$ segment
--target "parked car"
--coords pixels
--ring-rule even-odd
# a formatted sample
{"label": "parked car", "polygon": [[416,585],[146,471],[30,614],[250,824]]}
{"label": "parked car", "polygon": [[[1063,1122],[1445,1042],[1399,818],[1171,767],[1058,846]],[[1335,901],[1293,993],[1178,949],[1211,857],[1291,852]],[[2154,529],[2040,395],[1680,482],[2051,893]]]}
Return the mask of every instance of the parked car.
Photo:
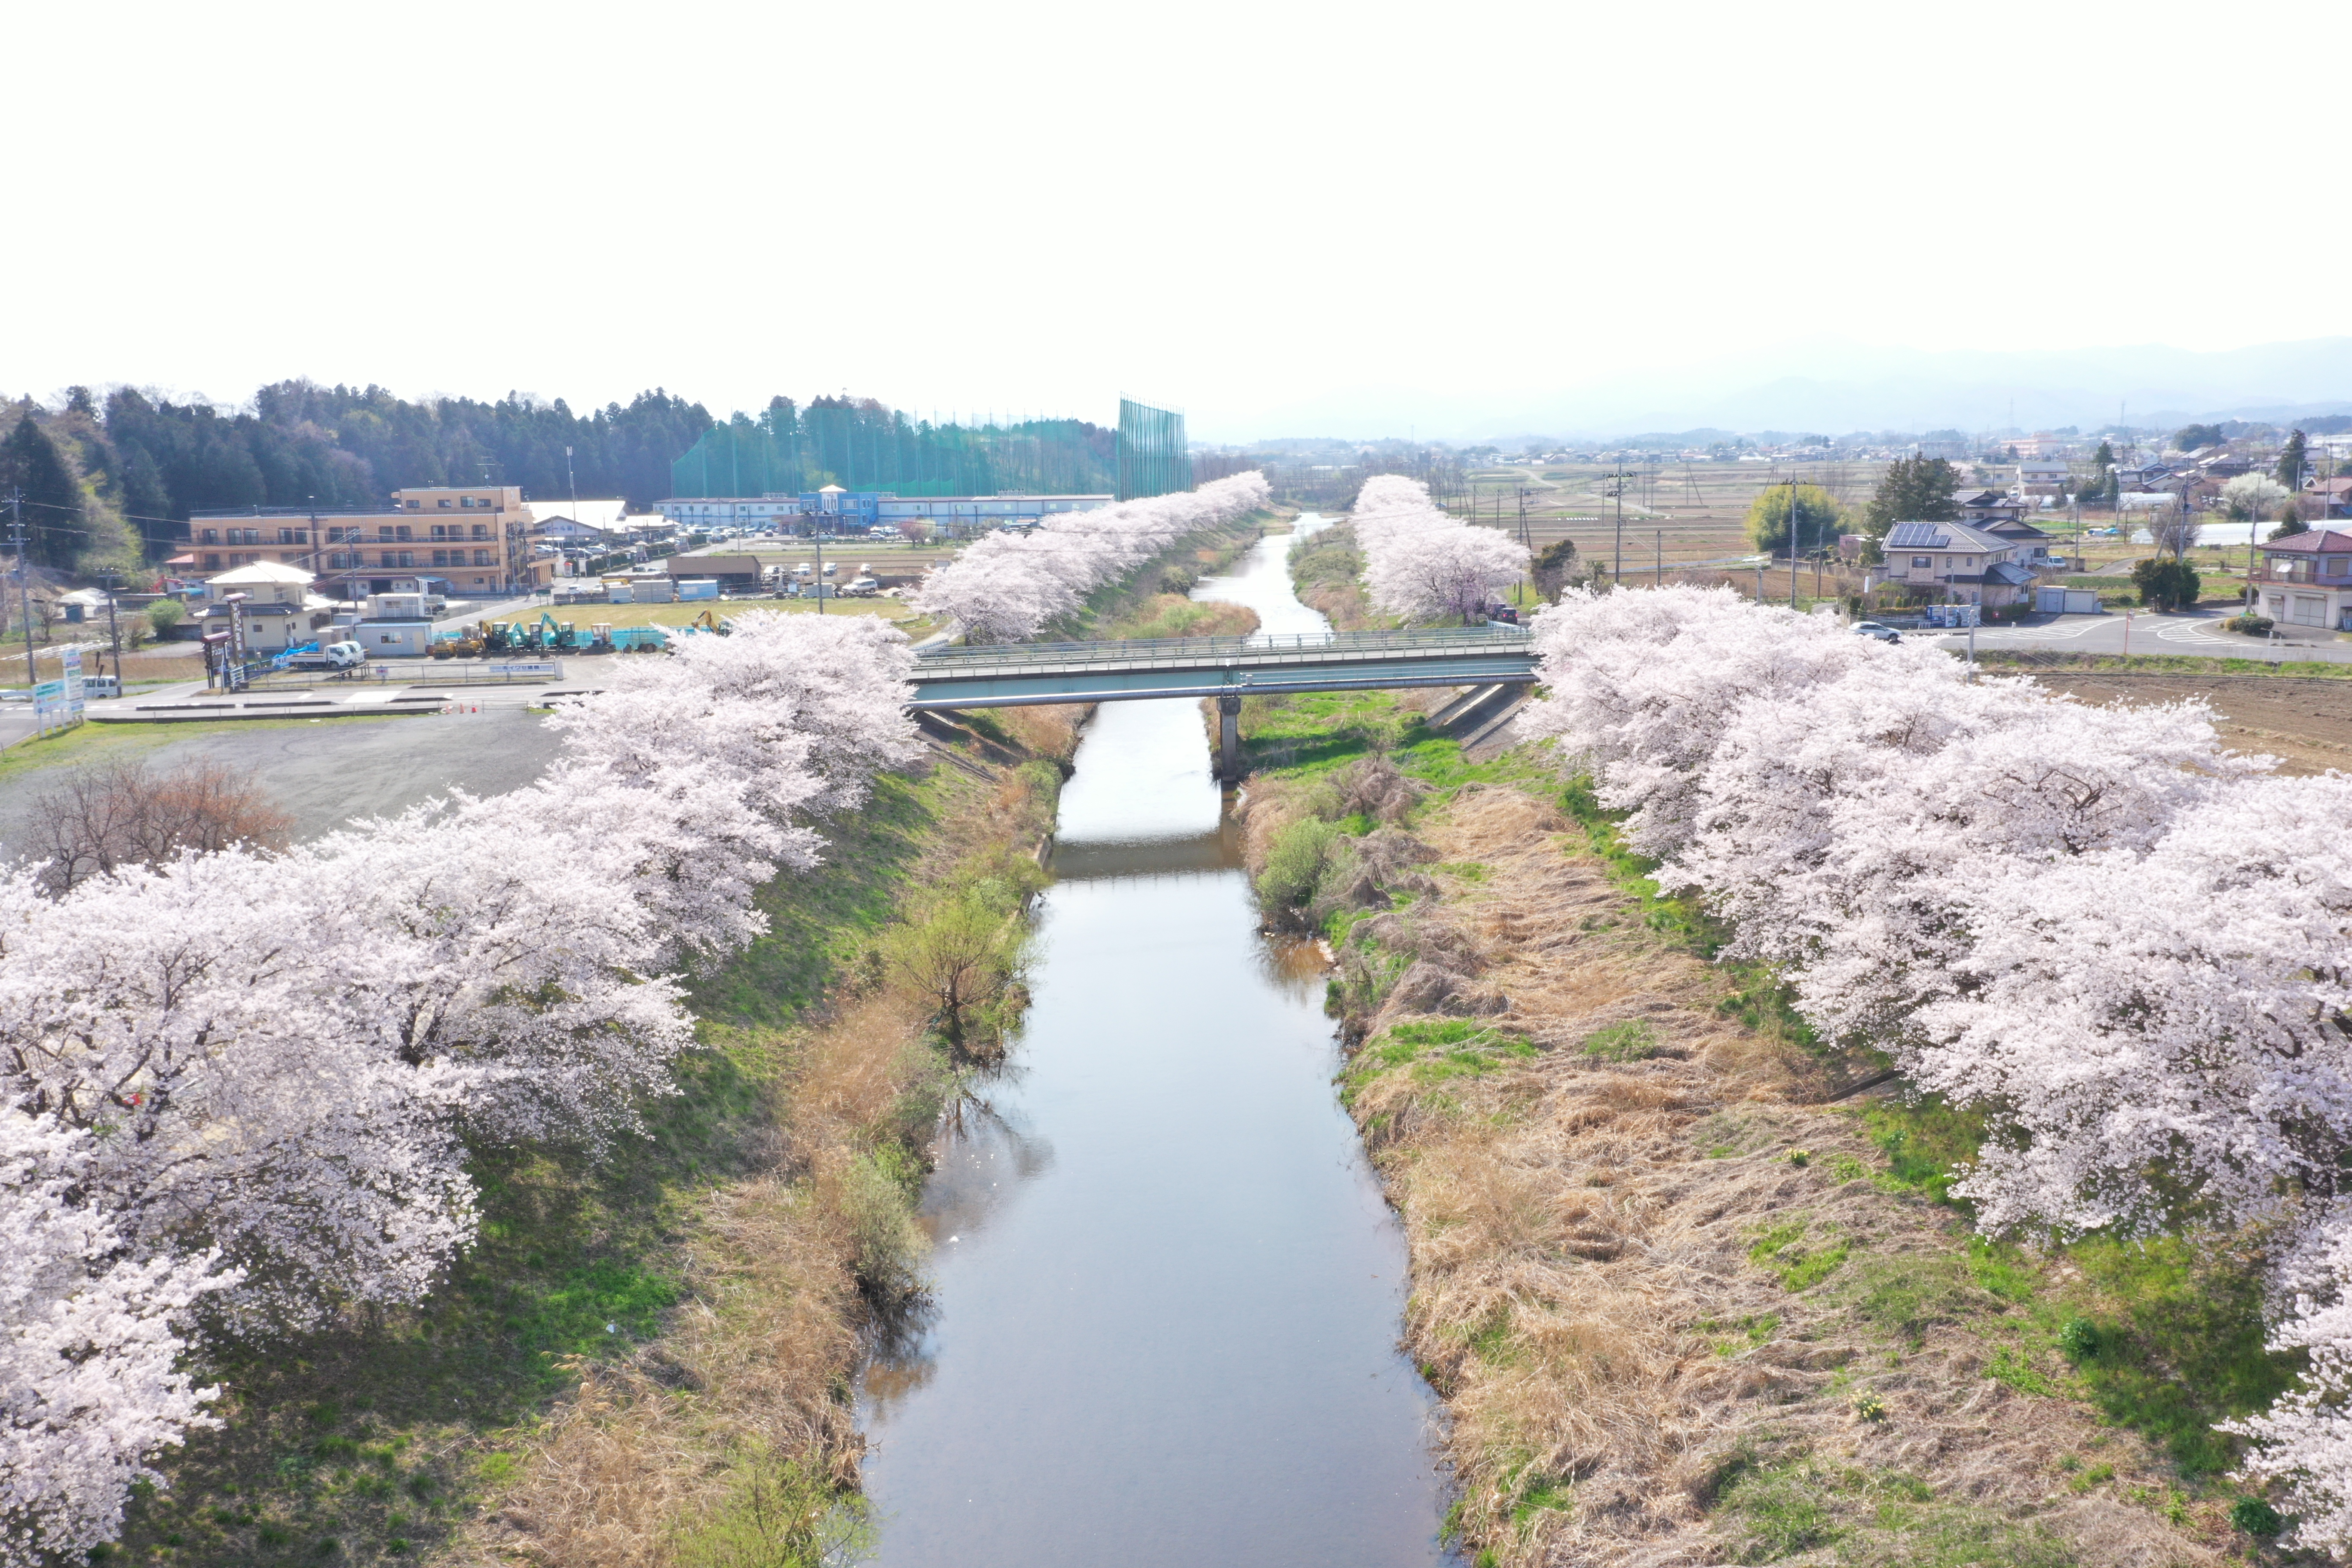
{"label": "parked car", "polygon": [[1855,624],[1852,629],[1855,635],[1865,636],[1886,643],[1898,643],[1902,640],[1900,632],[1894,628],[1874,621],[1863,621]]}
{"label": "parked car", "polygon": [[355,668],[365,662],[365,654],[360,644],[354,641],[345,641],[324,645],[313,652],[297,655],[289,662],[289,668],[297,669],[338,671]]}

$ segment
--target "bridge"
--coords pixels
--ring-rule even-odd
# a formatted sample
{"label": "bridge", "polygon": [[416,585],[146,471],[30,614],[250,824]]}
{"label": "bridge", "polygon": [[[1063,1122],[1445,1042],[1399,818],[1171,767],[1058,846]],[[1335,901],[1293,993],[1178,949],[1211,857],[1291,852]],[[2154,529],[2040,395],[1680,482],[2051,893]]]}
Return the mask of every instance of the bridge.
{"label": "bridge", "polygon": [[1231,777],[1238,763],[1238,718],[1242,697],[1338,690],[1524,683],[1535,677],[1536,658],[1525,627],[1490,624],[1482,627],[1334,633],[1321,636],[1253,636],[1013,645],[933,649],[919,655],[911,676],[914,710],[1208,697],[1220,700],[1220,772]]}

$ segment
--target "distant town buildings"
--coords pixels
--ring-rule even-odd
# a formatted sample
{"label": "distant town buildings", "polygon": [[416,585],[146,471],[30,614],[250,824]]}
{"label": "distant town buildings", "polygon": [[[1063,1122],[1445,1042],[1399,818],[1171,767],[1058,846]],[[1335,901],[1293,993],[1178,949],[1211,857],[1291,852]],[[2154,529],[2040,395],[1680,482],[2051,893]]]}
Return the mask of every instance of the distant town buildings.
{"label": "distant town buildings", "polygon": [[661,516],[679,527],[703,531],[722,527],[761,529],[814,523],[823,528],[869,528],[922,520],[950,529],[1033,524],[1050,515],[1108,507],[1116,499],[1108,494],[905,497],[889,490],[850,491],[835,485],[803,494],[727,498],[675,498],[658,502]]}

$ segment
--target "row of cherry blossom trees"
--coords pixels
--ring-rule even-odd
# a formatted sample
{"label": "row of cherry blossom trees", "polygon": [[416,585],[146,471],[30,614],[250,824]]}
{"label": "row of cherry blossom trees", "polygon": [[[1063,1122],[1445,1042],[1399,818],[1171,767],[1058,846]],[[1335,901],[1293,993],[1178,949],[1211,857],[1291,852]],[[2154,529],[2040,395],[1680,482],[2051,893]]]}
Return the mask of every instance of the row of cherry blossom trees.
{"label": "row of cherry blossom trees", "polygon": [[1987,1230],[2046,1236],[2250,1233],[2279,1237],[2277,1347],[2309,1350],[2314,1370],[2302,1389],[2235,1429],[2252,1439],[2248,1473],[2286,1482],[2305,1546],[2352,1542],[2352,777],[2284,778],[2224,747],[2201,703],[2119,710],[2089,707],[2016,679],[1969,680],[1955,660],[1930,647],[1877,645],[1823,619],[1745,604],[1725,590],[1667,589],[1569,595],[1536,623],[1548,696],[1532,721],[1626,817],[1627,840],[1658,861],[1661,886],[1698,891],[1730,922],[1736,952],[1779,965],[1804,1017],[1827,1039],[1886,1050],[1915,1086],[1989,1113],[1994,1131],[1955,1191],[1973,1200]]}
{"label": "row of cherry blossom trees", "polygon": [[1386,474],[1365,480],[1349,520],[1365,558],[1364,579],[1373,605],[1412,622],[1481,616],[1527,573],[1528,552],[1501,531],[1462,522],[1433,505],[1425,482]]}
{"label": "row of cherry blossom trees", "polygon": [[1051,622],[1077,609],[1090,593],[1129,575],[1190,535],[1231,524],[1266,506],[1272,493],[1262,473],[1252,471],[1205,484],[1197,489],[1095,510],[1049,516],[1034,533],[993,532],[971,544],[955,561],[929,574],[914,604],[922,613],[960,622],[970,643],[1025,641]]}
{"label": "row of cherry blossom trees", "polygon": [[672,1088],[671,1063],[692,1038],[679,977],[758,935],[757,884],[818,863],[824,818],[860,804],[874,773],[917,754],[902,705],[910,655],[903,637],[875,619],[750,614],[730,637],[686,639],[670,658],[615,668],[613,689],[561,712],[562,755],[538,784],[492,799],[457,795],[274,855],[242,847],[117,868],[51,894],[34,866],[0,879],[0,1563],[21,1564],[110,1538],[151,1455],[208,1417],[187,1362],[204,1332],[301,1330],[352,1307],[418,1301],[474,1235],[478,1201],[464,1161],[467,1141],[531,1139],[603,1145]]}

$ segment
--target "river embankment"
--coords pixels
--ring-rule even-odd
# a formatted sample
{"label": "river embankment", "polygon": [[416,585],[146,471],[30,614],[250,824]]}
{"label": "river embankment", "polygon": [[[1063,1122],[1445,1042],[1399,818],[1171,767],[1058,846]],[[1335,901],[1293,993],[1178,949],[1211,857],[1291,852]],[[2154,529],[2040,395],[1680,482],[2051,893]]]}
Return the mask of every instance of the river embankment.
{"label": "river embankment", "polygon": [[[1331,1085],[1339,1060],[1322,1002],[1324,961],[1312,942],[1263,934],[1193,702],[1106,703],[1089,721],[1064,795],[1022,1034],[1003,1069],[972,1080],[970,1099],[944,1128],[920,1218],[933,1243],[929,1307],[917,1331],[879,1356],[861,1384],[875,1559],[887,1568],[1054,1563],[1413,1564],[1444,1563],[1444,1479],[1430,1448],[1431,1394],[1396,1343],[1405,1300],[1403,1241]],[[1321,624],[1289,595],[1278,536],[1192,590],[1281,632]]]}
{"label": "river embankment", "polygon": [[1349,1045],[1341,1089],[1412,1249],[1406,1344],[1447,1410],[1446,1452],[1460,1489],[1452,1527],[1481,1564],[1738,1562],[2151,1563],[2213,1561],[2261,1543],[2233,1525],[2229,1449],[2210,1424],[2262,1405],[2292,1371],[2262,1351],[2262,1321],[2239,1259],[2093,1240],[2051,1254],[1980,1241],[1945,1186],[1977,1128],[1811,1045],[1767,973],[1712,962],[1717,938],[1696,908],[1660,898],[1580,785],[1530,749],[1475,763],[1425,721],[1424,701],[1367,692],[1248,701],[1244,848],[1270,927],[1319,937],[1337,959],[1329,1001]]}

